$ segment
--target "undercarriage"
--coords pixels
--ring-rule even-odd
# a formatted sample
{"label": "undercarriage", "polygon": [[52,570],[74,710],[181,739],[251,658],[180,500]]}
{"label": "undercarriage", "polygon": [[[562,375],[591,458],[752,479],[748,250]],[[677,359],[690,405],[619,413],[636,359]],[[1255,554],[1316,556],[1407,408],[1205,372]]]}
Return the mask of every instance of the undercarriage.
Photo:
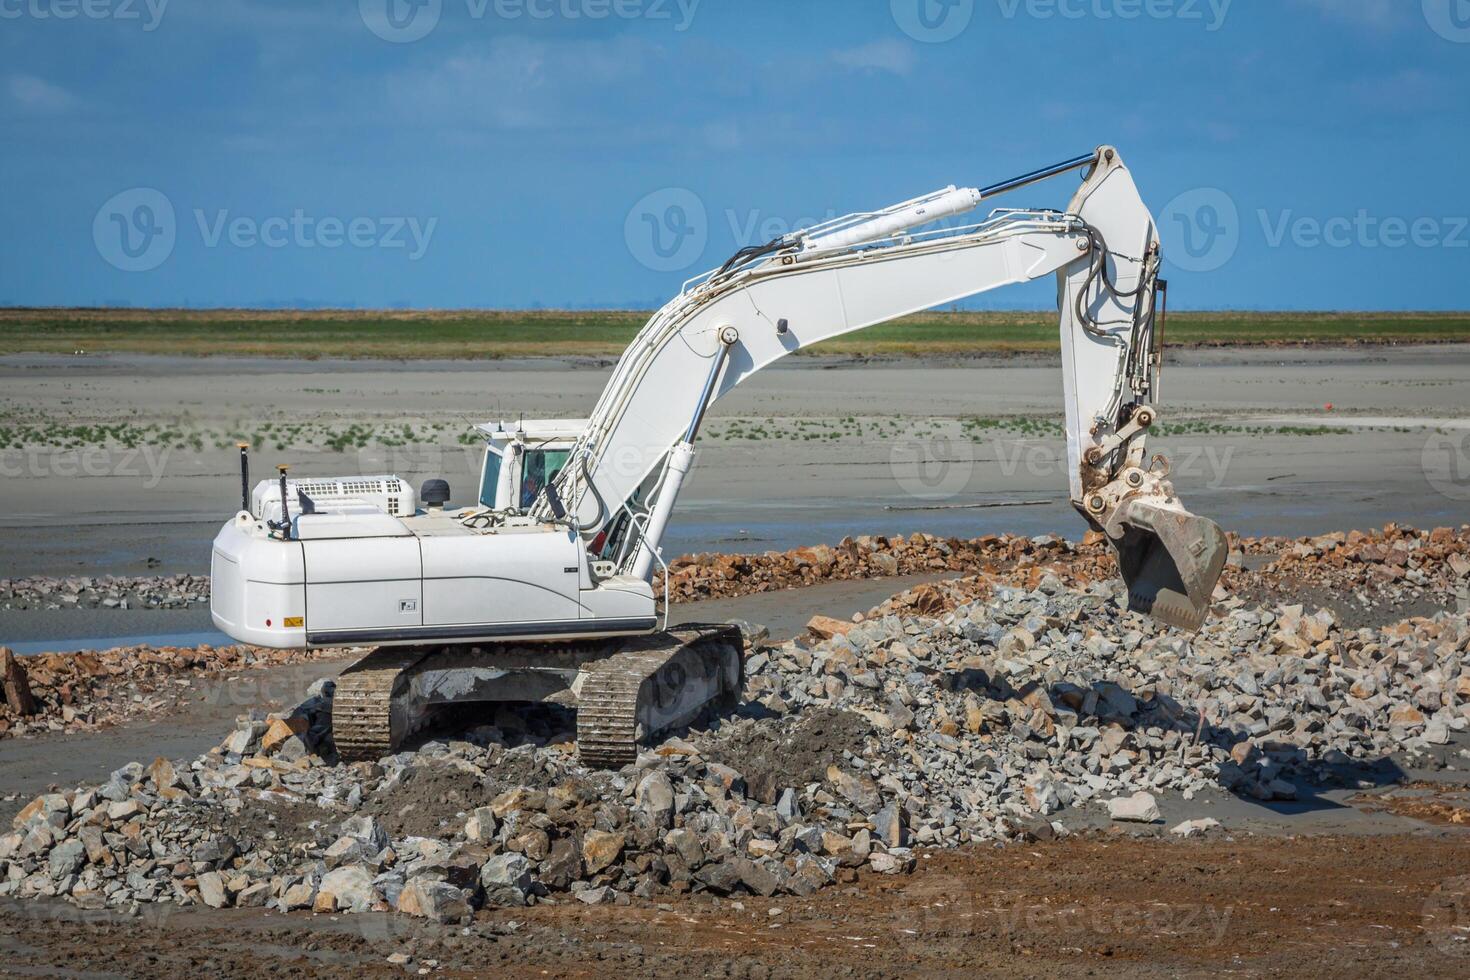
{"label": "undercarriage", "polygon": [[742,686],[743,642],[738,628],[720,625],[687,625],[643,636],[559,644],[497,644],[438,647],[388,647],[375,650],[344,671],[337,681],[332,710],[333,736],[339,756],[345,761],[371,761],[400,751],[443,708],[479,704],[539,702],[563,705],[576,711],[577,745],[583,763],[594,768],[618,768],[635,760],[639,744],[697,720],[707,709],[728,710],[734,706]]}

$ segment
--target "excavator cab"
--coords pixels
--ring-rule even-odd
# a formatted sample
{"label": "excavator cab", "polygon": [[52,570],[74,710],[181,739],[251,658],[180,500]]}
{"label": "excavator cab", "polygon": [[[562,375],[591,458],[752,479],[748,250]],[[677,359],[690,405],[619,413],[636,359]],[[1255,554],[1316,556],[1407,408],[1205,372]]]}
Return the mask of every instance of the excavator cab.
{"label": "excavator cab", "polygon": [[1198,632],[1209,613],[1212,596],[1228,556],[1228,541],[1217,523],[1190,513],[1177,506],[1162,506],[1150,500],[1137,498],[1123,502],[1103,529],[1116,554],[1122,578],[1128,588],[1129,608],[1182,630]]}
{"label": "excavator cab", "polygon": [[524,512],[530,508],[546,485],[555,479],[565,466],[578,437],[586,428],[586,419],[524,420],[483,424],[477,427],[486,446],[480,477],[479,505],[488,510]]}

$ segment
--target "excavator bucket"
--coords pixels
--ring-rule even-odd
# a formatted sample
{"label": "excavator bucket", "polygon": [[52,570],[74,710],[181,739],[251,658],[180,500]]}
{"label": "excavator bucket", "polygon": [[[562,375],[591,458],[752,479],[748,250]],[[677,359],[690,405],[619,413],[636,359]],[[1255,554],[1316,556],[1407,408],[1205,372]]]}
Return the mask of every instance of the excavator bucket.
{"label": "excavator bucket", "polygon": [[1121,574],[1129,591],[1129,608],[1191,633],[1201,628],[1208,613],[1213,592],[1228,556],[1228,543],[1217,523],[1183,511],[1163,508],[1141,499],[1126,501],[1108,523],[1107,532],[1118,558]]}

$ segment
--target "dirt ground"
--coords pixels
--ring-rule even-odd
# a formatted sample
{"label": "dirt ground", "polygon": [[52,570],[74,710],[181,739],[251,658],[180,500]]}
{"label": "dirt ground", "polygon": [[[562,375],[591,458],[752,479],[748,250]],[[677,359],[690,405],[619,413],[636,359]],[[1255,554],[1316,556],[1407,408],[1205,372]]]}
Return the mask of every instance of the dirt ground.
{"label": "dirt ground", "polygon": [[[479,914],[469,927],[434,926],[401,917],[282,915],[258,912],[154,911],[134,920],[57,905],[0,903],[0,976],[364,977],[411,974],[422,968],[441,976],[483,975],[509,969],[521,975],[556,977],[610,976],[847,977],[1014,975],[1251,976],[1464,976],[1470,969],[1470,865],[1470,838],[1454,831],[1427,830],[1409,837],[1220,838],[1187,842],[1148,841],[1113,835],[924,855],[914,876],[896,879],[865,873],[855,883],[804,899],[684,900],[678,905],[582,906],[575,903]],[[395,953],[413,958],[407,967],[389,961]]]}

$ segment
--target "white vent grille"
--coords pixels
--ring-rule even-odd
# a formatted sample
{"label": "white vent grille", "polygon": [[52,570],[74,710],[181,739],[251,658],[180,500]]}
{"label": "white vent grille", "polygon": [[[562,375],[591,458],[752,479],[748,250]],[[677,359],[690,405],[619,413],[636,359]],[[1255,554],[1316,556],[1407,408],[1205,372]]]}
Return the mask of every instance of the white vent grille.
{"label": "white vent grille", "polygon": [[[372,476],[345,478],[315,478],[287,482],[288,499],[293,515],[302,509],[301,496],[310,501],[310,507],[318,512],[332,512],[334,504],[367,503],[392,516],[410,516],[417,508],[417,497],[407,482],[395,476]],[[255,516],[266,520],[281,520],[279,481],[266,480],[259,483],[254,489],[252,500]]]}

